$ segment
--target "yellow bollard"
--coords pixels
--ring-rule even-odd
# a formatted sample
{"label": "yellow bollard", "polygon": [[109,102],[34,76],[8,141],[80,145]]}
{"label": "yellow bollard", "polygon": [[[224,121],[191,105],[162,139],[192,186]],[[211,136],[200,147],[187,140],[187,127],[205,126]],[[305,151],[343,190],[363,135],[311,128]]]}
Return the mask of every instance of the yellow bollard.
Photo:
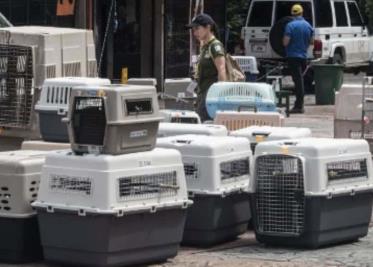
{"label": "yellow bollard", "polygon": [[126,67],[124,68],[122,68],[121,75],[121,83],[123,84],[127,84],[128,82],[128,68]]}

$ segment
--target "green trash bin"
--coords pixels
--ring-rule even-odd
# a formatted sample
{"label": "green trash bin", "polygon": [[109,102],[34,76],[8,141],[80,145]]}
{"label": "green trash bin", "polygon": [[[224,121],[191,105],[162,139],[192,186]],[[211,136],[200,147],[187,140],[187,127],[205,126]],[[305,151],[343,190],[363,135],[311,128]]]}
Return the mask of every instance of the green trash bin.
{"label": "green trash bin", "polygon": [[335,99],[335,91],[337,91],[341,88],[343,81],[343,75],[344,65],[338,64],[314,64],[313,67],[314,72],[315,88],[315,93],[316,105],[334,105]]}

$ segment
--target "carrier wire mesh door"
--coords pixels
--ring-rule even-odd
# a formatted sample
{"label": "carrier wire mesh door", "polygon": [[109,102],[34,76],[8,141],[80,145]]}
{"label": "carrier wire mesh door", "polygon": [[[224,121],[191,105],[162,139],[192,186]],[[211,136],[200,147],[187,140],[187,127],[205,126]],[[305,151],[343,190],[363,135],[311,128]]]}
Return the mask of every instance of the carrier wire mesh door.
{"label": "carrier wire mesh door", "polygon": [[33,93],[32,83],[33,79],[33,64],[32,49],[31,47],[12,45],[0,44],[0,127],[21,128],[26,128],[30,126],[32,113]]}

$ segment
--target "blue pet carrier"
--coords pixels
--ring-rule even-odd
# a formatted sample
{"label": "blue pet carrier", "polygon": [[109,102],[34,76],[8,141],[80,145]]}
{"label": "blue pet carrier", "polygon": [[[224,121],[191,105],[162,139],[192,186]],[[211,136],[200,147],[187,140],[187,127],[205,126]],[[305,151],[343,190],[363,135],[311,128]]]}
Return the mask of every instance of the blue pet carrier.
{"label": "blue pet carrier", "polygon": [[227,82],[219,82],[212,85],[209,89],[206,99],[206,108],[208,113],[211,118],[215,118],[216,111],[236,111],[242,108],[251,108],[257,111],[269,111],[271,112],[276,111],[275,96],[271,85],[264,83]]}

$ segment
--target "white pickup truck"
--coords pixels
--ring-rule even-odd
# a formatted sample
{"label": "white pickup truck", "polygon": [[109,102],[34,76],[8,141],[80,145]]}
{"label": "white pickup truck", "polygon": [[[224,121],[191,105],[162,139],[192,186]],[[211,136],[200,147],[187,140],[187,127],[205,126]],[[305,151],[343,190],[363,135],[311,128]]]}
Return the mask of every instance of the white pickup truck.
{"label": "white pickup truck", "polygon": [[371,65],[373,50],[373,42],[364,23],[359,9],[355,0],[300,0],[296,1],[282,0],[253,0],[250,5],[246,24],[242,31],[242,37],[244,41],[246,55],[255,56],[259,63],[271,61],[273,62],[282,61],[285,55],[284,48],[282,44],[282,38],[284,27],[289,20],[291,6],[296,3],[301,4],[304,10],[304,17],[315,28],[315,41],[314,46],[309,49],[309,59],[318,59],[323,62],[328,63],[343,63],[346,67],[346,71],[357,73],[360,71],[368,71],[373,70]]}

